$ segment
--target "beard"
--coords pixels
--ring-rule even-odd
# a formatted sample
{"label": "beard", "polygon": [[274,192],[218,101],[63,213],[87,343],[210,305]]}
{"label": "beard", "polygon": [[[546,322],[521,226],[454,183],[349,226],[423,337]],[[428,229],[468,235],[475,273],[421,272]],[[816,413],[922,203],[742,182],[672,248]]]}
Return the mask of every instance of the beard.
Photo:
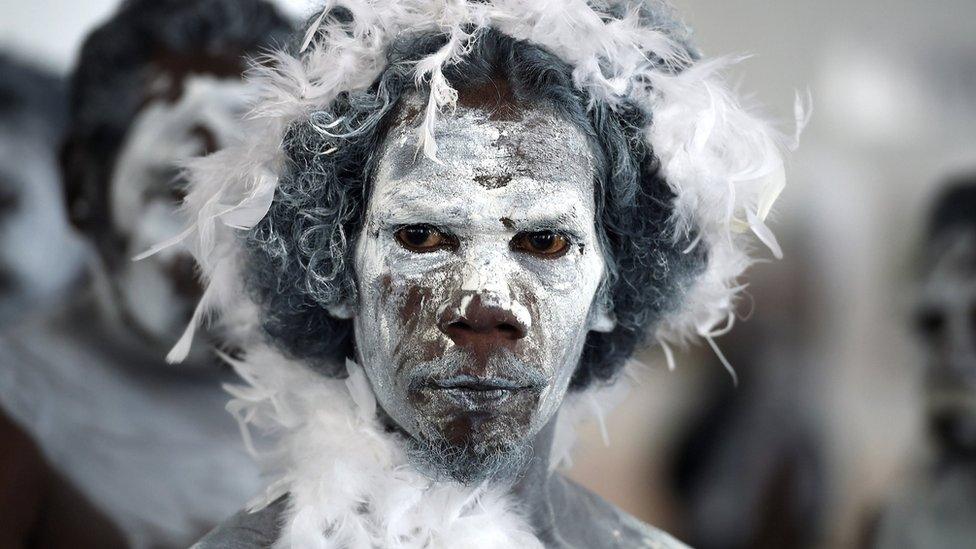
{"label": "beard", "polygon": [[448,480],[467,485],[493,481],[511,481],[521,477],[533,456],[531,441],[520,441],[514,444],[507,443],[495,444],[466,444],[461,446],[451,443],[443,437],[421,439],[407,436],[406,454],[413,465],[424,474],[434,480],[441,481]]}
{"label": "beard", "polygon": [[[487,405],[475,402],[463,403],[440,396],[428,396],[423,410],[414,409],[419,417],[425,418],[414,434],[407,436],[406,452],[413,464],[427,476],[436,480],[451,480],[464,484],[519,478],[532,455],[532,437],[528,435],[531,422],[537,410],[539,395],[548,382],[541,370],[517,358],[508,349],[491,356],[483,369],[518,386],[531,388],[518,391],[497,404]],[[454,349],[433,360],[416,365],[408,371],[408,385],[414,394],[435,380],[451,376],[471,367],[472,357],[464,350]]]}

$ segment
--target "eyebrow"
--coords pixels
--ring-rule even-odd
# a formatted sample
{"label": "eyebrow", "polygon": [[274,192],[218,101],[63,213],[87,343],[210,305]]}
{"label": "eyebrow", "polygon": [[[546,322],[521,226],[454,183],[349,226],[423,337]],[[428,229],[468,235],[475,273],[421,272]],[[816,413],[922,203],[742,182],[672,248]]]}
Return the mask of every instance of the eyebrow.
{"label": "eyebrow", "polygon": [[[397,187],[384,196],[385,205],[396,204],[395,208],[385,207],[376,214],[375,222],[384,229],[391,229],[405,225],[417,223],[426,223],[447,229],[459,229],[472,223],[470,210],[465,210],[463,197],[446,200],[432,200],[432,192],[411,192]],[[581,239],[586,232],[585,222],[578,208],[574,206],[565,207],[563,201],[541,201],[527,209],[519,209],[501,215],[497,218],[485,216],[485,222],[492,225],[499,224],[517,232],[532,230],[556,230]]]}

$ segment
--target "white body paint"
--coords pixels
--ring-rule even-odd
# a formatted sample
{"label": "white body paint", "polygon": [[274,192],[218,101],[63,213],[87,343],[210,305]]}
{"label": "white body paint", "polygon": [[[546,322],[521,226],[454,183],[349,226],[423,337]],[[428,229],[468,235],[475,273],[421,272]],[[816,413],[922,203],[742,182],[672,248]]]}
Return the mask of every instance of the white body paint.
{"label": "white body paint", "polygon": [[[514,445],[527,442],[555,415],[578,363],[587,333],[595,327],[613,326],[601,304],[593,305],[604,274],[604,260],[596,237],[592,154],[583,132],[547,111],[528,109],[520,120],[492,120],[485,110],[464,108],[439,120],[436,127],[440,164],[417,154],[412,126],[402,120],[392,129],[379,162],[364,228],[356,246],[355,261],[360,294],[355,320],[358,353],[382,406],[409,434],[422,439],[438,437],[447,419],[465,411],[435,405],[418,410],[408,395],[409,370],[426,361],[443,361],[457,372],[470,367],[471,361],[438,326],[437,321],[448,310],[465,317],[473,299],[511,314],[527,332],[512,349],[513,356],[546,380],[530,415],[532,423],[508,422],[494,436]],[[413,224],[430,224],[457,238],[459,247],[420,254],[402,247],[393,235],[399,227]],[[542,257],[512,248],[512,240],[518,233],[550,229],[569,236],[569,249],[559,257]],[[404,315],[410,296],[421,296]],[[495,374],[489,361],[486,376]]]}
{"label": "white body paint", "polygon": [[39,310],[74,278],[79,275],[84,254],[82,245],[69,229],[64,209],[54,144],[44,140],[23,128],[0,127],[0,194],[11,203],[8,211],[0,211],[0,268],[9,279],[10,287],[0,290],[0,326],[14,321],[30,311]]}
{"label": "white body paint", "polygon": [[[469,38],[485,27],[545,48],[573,67],[575,85],[595,101],[612,105],[626,99],[655,115],[641,131],[661,160],[666,181],[677,196],[674,218],[680,236],[693,229],[709,253],[705,271],[689,291],[683,307],[662,321],[653,336],[662,342],[679,343],[695,337],[707,338],[726,323],[754,247],[746,228],[775,244],[762,223],[782,185],[782,149],[788,144],[770,125],[741,106],[722,74],[734,59],[699,59],[685,47],[690,33],[658,2],[643,3],[644,14],[623,0],[555,2],[408,0],[343,0],[354,21],[319,15],[307,29],[301,52],[279,50],[249,77],[260,93],[245,143],[193,165],[193,191],[186,202],[194,217],[182,240],[198,259],[210,284],[200,309],[237,312],[254,306],[239,290],[243,256],[239,229],[253,227],[269,209],[275,178],[283,175],[288,163],[281,143],[291,125],[305,122],[310,112],[330,109],[338,96],[369,88],[387,66],[389,44],[406,32],[450,34],[447,44],[416,63],[416,80],[429,83],[433,91],[426,118],[405,133],[415,132],[411,144],[447,160],[440,141],[434,142],[439,113],[450,113],[455,95],[442,69],[466,57]],[[489,537],[489,528],[506,522],[498,516],[450,531],[467,518],[438,491],[420,493],[415,469],[366,443],[381,441],[334,407],[341,404],[331,393],[314,394],[317,383],[335,383],[254,344],[241,371],[248,384],[232,404],[244,422],[281,433],[283,439],[272,456],[282,468],[268,494],[301,493],[282,519],[285,528],[277,546],[354,546],[346,535],[366,535],[366,543],[387,547],[448,546],[526,547],[502,536]],[[360,242],[357,260],[376,269],[360,283],[363,300],[370,299],[385,259],[380,245]],[[490,504],[470,490],[462,492],[472,508],[490,511],[511,507],[512,499],[497,498]],[[373,318],[355,320],[385,328],[399,322],[390,309],[375,308]],[[371,382],[385,408],[393,390],[389,379],[385,388],[375,361]],[[436,279],[420,267],[435,263],[434,258],[413,258],[416,268],[403,270],[424,281]],[[375,359],[390,341],[358,341]],[[593,315],[590,327],[612,328],[608,315]],[[414,544],[414,532],[425,534],[435,529],[441,533]],[[227,219],[236,212],[247,212],[247,223]],[[175,347],[174,359],[182,357],[187,345]],[[558,449],[565,450],[567,437],[557,436]],[[362,506],[370,493],[378,496],[373,505]],[[376,330],[386,338],[395,337],[395,331]],[[461,537],[469,532],[486,533],[473,539]],[[483,284],[473,277],[470,288]],[[297,366],[303,375],[290,375]]]}
{"label": "white body paint", "polygon": [[65,310],[12,327],[0,336],[0,407],[35,441],[49,463],[120,530],[132,549],[185,547],[246,502],[262,487],[258,468],[246,452],[233,419],[224,412],[227,397],[219,384],[232,378],[214,369],[191,376],[176,369],[163,369],[160,355],[147,352],[143,342],[134,336],[127,326],[115,325],[96,311],[97,305],[83,294],[74,296]]}
{"label": "white body paint", "polygon": [[[180,232],[187,219],[180,212],[178,196],[184,189],[181,173],[184,163],[205,151],[201,136],[193,134],[196,128],[204,128],[214,136],[220,148],[240,141],[240,119],[248,99],[244,86],[238,79],[220,79],[210,76],[190,76],[185,80],[181,98],[175,104],[157,100],[146,106],[134,120],[116,164],[110,187],[111,220],[117,232],[129,236],[126,257],[133,257],[154,245]],[[123,307],[143,332],[168,345],[175,341],[191,316],[196,296],[180,294],[175,288],[170,271],[174,262],[190,260],[190,255],[170,247],[151,258],[131,263],[116,274]]]}

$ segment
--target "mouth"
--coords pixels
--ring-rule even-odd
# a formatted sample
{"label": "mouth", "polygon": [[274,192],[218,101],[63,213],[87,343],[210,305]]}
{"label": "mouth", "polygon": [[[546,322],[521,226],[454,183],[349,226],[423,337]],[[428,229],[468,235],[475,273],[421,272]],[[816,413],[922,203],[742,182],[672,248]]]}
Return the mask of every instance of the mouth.
{"label": "mouth", "polygon": [[464,408],[482,408],[502,404],[520,394],[534,392],[537,388],[531,383],[495,376],[476,376],[468,374],[457,374],[429,380],[422,389],[432,395],[438,395],[447,399]]}

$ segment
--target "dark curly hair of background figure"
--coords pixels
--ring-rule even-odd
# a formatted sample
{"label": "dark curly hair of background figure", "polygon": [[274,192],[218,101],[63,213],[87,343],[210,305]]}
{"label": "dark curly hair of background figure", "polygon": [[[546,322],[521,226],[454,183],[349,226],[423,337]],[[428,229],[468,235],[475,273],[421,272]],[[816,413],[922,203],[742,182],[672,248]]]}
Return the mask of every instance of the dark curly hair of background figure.
{"label": "dark curly hair of background figure", "polygon": [[[412,62],[437,50],[447,39],[444,35],[428,34],[402,38],[389,52],[386,70],[368,90],[343,94],[328,108],[290,126],[282,143],[290,164],[281,179],[268,215],[245,236],[248,262],[246,284],[262,311],[261,323],[272,343],[293,357],[306,360],[328,375],[341,376],[345,357],[355,357],[352,321],[331,317],[326,307],[357,299],[351,255],[363,221],[376,155],[404,94],[415,90]],[[590,97],[574,87],[571,67],[541,47],[489,30],[481,32],[462,63],[445,68],[445,76],[460,93],[501,78],[508,82],[519,104],[550,107],[587,134],[596,160],[595,181],[598,228],[609,271],[599,297],[610,301],[617,323],[612,333],[590,333],[570,388],[579,390],[596,381],[610,381],[661,317],[679,306],[694,276],[703,269],[706,251],[700,245],[693,253],[683,253],[693,235],[675,239],[672,228],[673,194],[659,173],[660,164],[641,133],[651,114],[626,103],[611,107],[598,101],[588,108]],[[341,11],[332,16],[347,21]],[[330,156],[320,153],[336,147]]]}
{"label": "dark curly hair of background figure", "polygon": [[[67,206],[73,223],[94,238],[103,252],[122,249],[114,245],[121,236],[111,233],[108,188],[118,155],[130,126],[152,93],[151,75],[164,71],[174,74],[202,72],[222,76],[239,75],[247,67],[243,56],[254,56],[286,42],[293,32],[292,26],[271,3],[262,0],[129,0],[106,22],[91,33],[82,46],[77,64],[69,82],[69,125],[62,153],[62,168]],[[109,257],[109,261],[129,261],[127,257]]]}

